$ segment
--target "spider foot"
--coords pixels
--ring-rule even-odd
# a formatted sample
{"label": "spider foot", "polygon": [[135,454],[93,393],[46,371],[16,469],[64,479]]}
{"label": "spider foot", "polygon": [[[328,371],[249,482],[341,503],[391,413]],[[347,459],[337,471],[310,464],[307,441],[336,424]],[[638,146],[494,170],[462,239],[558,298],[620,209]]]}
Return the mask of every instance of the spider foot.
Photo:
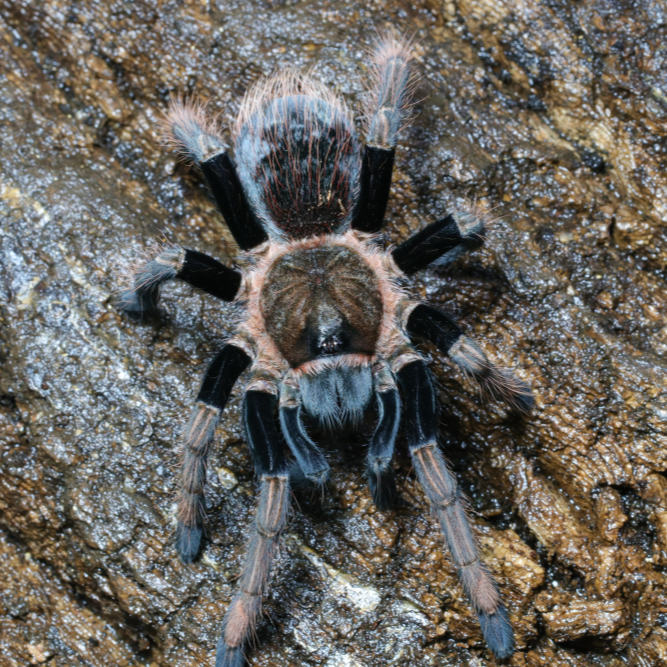
{"label": "spider foot", "polygon": [[133,288],[122,292],[119,299],[119,309],[134,320],[140,321],[156,317],[160,314],[159,308],[157,306],[157,297],[151,293],[141,293]]}
{"label": "spider foot", "polygon": [[460,336],[450,349],[449,354],[453,361],[465,371],[472,374],[485,392],[495,399],[502,401],[519,411],[526,414],[532,410],[535,401],[531,386],[508,369],[496,365],[490,361],[483,350],[471,339],[465,336]]}
{"label": "spider foot", "polygon": [[175,544],[176,550],[182,563],[187,564],[191,564],[196,558],[199,552],[203,530],[200,526],[196,526],[192,527],[179,523],[176,533]]}
{"label": "spider foot", "polygon": [[507,369],[498,367],[489,367],[487,373],[478,378],[481,385],[484,390],[493,397],[506,403],[511,407],[523,414],[529,414],[533,409],[535,402],[534,394],[529,384]]}
{"label": "spider foot", "polygon": [[243,647],[231,647],[221,638],[218,644],[215,667],[242,667],[246,664],[245,657],[245,653]]}
{"label": "spider foot", "polygon": [[478,609],[477,613],[483,636],[488,646],[496,658],[501,659],[507,658],[513,655],[515,649],[513,632],[509,620],[507,612],[504,606],[500,605],[495,613],[490,614]]}

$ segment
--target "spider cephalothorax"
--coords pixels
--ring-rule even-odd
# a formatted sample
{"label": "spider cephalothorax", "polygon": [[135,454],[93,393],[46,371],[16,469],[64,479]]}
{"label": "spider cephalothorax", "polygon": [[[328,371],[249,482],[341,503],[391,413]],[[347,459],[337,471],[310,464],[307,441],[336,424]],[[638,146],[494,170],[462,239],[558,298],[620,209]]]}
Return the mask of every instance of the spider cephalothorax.
{"label": "spider cephalothorax", "polygon": [[[484,220],[468,211],[457,211],[431,224],[389,253],[377,241],[388,198],[397,136],[410,100],[409,45],[390,36],[377,46],[366,147],[357,139],[352,118],[343,101],[320,83],[289,70],[257,83],[244,98],[236,125],[234,162],[200,106],[175,103],[166,119],[171,138],[187,156],[199,164],[233,235],[249,261],[243,273],[192,249],[166,248],[139,266],[121,304],[127,313],[138,316],[156,313],[160,284],[176,277],[221,299],[239,302],[241,313],[236,332],[210,364],[184,435],[176,547],[183,562],[192,562],[200,549],[203,526],[206,463],[218,419],[240,374],[250,365],[250,378],[244,390],[244,423],[260,483],[259,506],[239,587],[225,617],[215,666],[240,667],[258,615],[276,545],[288,514],[290,470],[318,485],[326,480],[330,466],[303,424],[303,414],[331,429],[360,419],[374,402],[379,420],[368,449],[368,483],[378,509],[389,510],[396,496],[392,459],[398,430],[402,423],[417,475],[440,523],[463,586],[479,618],[486,642],[498,658],[513,653],[513,634],[495,582],[480,559],[457,485],[438,447],[435,393],[426,364],[412,344],[417,338],[431,341],[492,393],[527,412],[533,403],[529,387],[508,371],[493,365],[449,316],[410,297],[400,285],[402,277],[436,263],[447,262],[484,242]],[[293,458],[292,464],[283,450],[283,440]]]}

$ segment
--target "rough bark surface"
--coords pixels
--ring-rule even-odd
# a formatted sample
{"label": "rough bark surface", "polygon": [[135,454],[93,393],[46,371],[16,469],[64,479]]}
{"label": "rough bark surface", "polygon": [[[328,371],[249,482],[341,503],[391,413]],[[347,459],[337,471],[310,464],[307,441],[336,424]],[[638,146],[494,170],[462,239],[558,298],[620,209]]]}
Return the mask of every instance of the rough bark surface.
{"label": "rough bark surface", "polygon": [[[112,2],[51,0],[0,3],[0,248],[0,508],[0,665],[191,667],[212,664],[218,632],[237,577],[257,487],[239,424],[239,391],[225,413],[208,477],[208,541],[202,559],[191,567],[180,565],[173,550],[174,448],[190,411],[203,367],[231,331],[233,308],[176,285],[165,290],[161,322],[135,326],[113,306],[123,268],[151,238],[163,237],[233,262],[237,252],[196,171],[186,169],[160,141],[159,120],[171,94],[208,98],[224,124],[230,124],[248,84],[282,64],[309,69],[361,108],[366,55],[376,29],[392,25],[418,37],[417,66],[422,76],[414,124],[403,133],[388,215],[388,240],[396,242],[443,213],[459,197],[477,198],[499,218],[485,249],[414,281],[415,290],[453,313],[496,361],[515,367],[537,392],[537,410],[526,420],[480,397],[472,384],[431,350],[441,401],[442,445],[468,495],[486,561],[501,583],[520,648],[509,664],[519,667],[667,665],[667,288],[667,80],[667,8],[657,0],[502,0],[282,2],[207,0]],[[298,497],[251,665],[344,667],[493,665],[403,448],[396,462],[402,501],[396,512],[376,512],[363,480],[366,433],[328,438],[334,483],[323,501]]]}

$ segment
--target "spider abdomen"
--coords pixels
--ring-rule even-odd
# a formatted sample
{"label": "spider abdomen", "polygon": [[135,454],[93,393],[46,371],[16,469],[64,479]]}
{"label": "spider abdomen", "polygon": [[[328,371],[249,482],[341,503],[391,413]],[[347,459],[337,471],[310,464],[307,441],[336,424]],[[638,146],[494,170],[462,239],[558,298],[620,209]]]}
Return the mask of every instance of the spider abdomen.
{"label": "spider abdomen", "polygon": [[361,153],[351,117],[343,102],[320,84],[303,75],[288,71],[277,75],[249,94],[239,115],[235,148],[240,178],[250,201],[270,233],[296,239],[339,231],[350,222],[358,195],[358,182],[361,163]]}
{"label": "spider abdomen", "polygon": [[310,248],[300,248],[284,254],[277,259],[267,273],[260,296],[261,309],[267,332],[291,367],[297,369],[308,362],[324,358],[333,358],[345,355],[359,355],[370,358],[375,354],[383,313],[382,298],[376,274],[360,254],[347,246],[333,244]]}

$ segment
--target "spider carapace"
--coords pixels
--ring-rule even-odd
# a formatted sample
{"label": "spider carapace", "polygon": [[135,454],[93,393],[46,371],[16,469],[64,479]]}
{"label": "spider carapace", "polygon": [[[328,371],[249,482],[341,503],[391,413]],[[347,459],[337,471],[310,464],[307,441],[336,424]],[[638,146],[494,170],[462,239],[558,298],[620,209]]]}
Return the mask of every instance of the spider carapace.
{"label": "spider carapace", "polygon": [[379,238],[389,194],[397,136],[408,115],[412,88],[410,44],[391,35],[379,41],[374,54],[364,145],[357,139],[353,119],[343,100],[318,81],[288,69],[255,84],[243,100],[234,130],[234,161],[201,105],[173,102],[167,118],[168,134],[184,155],[199,164],[229,228],[242,251],[243,270],[235,270],[196,250],[168,246],[134,270],[131,287],[123,293],[122,308],[137,317],[156,314],[160,285],[176,278],[226,301],[239,302],[237,330],[209,365],[183,438],[176,547],[182,561],[190,564],[199,552],[204,523],[206,464],[220,414],[239,375],[250,366],[249,380],[244,390],[244,424],[260,486],[258,507],[244,567],[222,625],[215,667],[241,667],[255,626],[289,504],[290,470],[315,484],[324,484],[329,470],[327,460],[307,431],[303,416],[332,430],[346,421],[358,422],[371,405],[377,407],[378,423],[368,447],[367,476],[373,500],[380,510],[390,509],[397,495],[392,460],[398,429],[403,428],[416,473],[443,532],[464,589],[478,617],[488,647],[500,659],[514,653],[513,633],[495,581],[480,559],[458,486],[438,446],[435,390],[424,358],[413,346],[418,339],[430,341],[496,396],[527,412],[534,402],[528,385],[503,368],[495,366],[450,316],[408,295],[403,278],[434,263],[445,263],[484,242],[485,220],[470,210],[454,211],[426,227],[397,247],[386,251]]}

